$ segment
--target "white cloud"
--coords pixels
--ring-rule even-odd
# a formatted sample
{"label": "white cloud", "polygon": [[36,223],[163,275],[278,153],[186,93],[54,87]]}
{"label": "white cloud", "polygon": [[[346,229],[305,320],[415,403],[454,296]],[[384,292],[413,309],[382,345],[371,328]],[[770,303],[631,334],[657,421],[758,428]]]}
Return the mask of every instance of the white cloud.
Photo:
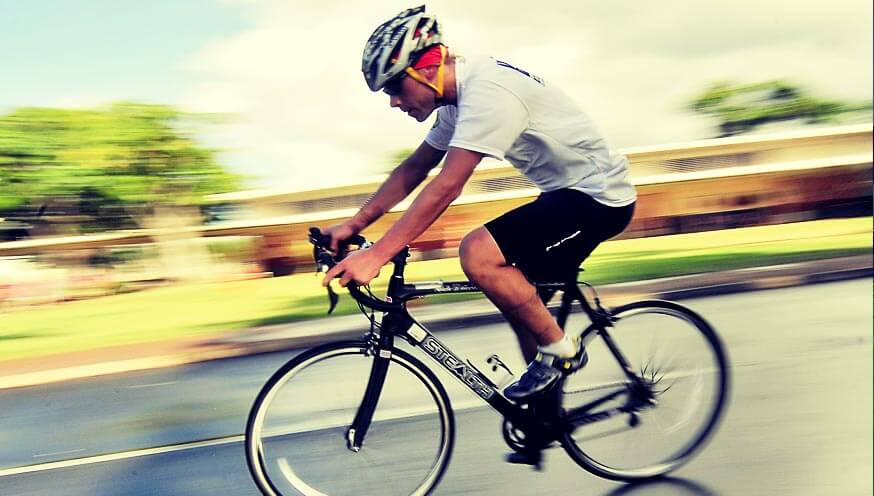
{"label": "white cloud", "polygon": [[[686,0],[589,2],[549,2],[441,0],[429,3],[428,9],[440,16],[449,44],[456,49],[494,54],[512,61],[563,86],[600,125],[609,139],[621,147],[704,137],[710,132],[707,122],[683,110],[683,103],[713,80],[728,79],[747,82],[783,77],[803,83],[824,97],[871,99],[871,3],[858,0],[832,0],[826,8],[815,2],[738,0],[718,3]],[[263,182],[301,185],[329,174],[339,178],[370,175],[398,149],[415,147],[428,129],[387,106],[387,97],[369,92],[359,71],[361,48],[374,27],[410,4],[394,0],[378,2],[299,0],[222,0],[248,5],[255,21],[252,29],[210,45],[184,62],[202,81],[191,89],[185,101],[194,109],[237,113],[239,119],[212,138],[221,147],[236,150],[227,156],[243,171],[263,177]]]}

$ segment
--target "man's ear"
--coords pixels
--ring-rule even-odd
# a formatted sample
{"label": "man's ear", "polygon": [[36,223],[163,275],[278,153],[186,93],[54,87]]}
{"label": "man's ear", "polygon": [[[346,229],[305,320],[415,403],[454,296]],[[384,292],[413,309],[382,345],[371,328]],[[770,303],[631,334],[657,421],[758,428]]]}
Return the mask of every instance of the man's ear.
{"label": "man's ear", "polygon": [[431,82],[436,82],[436,78],[438,70],[438,66],[432,66],[428,66],[423,68],[419,70],[424,77],[426,79]]}

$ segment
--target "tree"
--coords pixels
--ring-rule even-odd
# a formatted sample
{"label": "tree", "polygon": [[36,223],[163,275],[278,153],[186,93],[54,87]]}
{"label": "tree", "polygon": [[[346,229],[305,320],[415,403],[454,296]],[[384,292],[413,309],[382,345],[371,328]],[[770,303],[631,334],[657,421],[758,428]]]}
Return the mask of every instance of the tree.
{"label": "tree", "polygon": [[870,111],[872,107],[871,103],[855,104],[821,99],[811,96],[801,87],[784,81],[777,80],[739,86],[724,82],[715,84],[698,96],[688,106],[693,111],[715,117],[718,121],[720,137],[731,136],[752,131],[759,126],[780,121],[801,120],[809,124],[838,121],[840,117],[864,111]]}
{"label": "tree", "polygon": [[186,114],[167,106],[132,103],[119,103],[105,109],[87,110],[40,108],[22,108],[0,118],[0,212],[7,212],[26,205],[57,202],[66,206],[65,210],[84,217],[79,226],[80,231],[95,231],[135,226],[158,205],[198,205],[205,195],[237,189],[240,178],[225,171],[216,161],[214,151],[197,145],[185,126],[201,116]]}

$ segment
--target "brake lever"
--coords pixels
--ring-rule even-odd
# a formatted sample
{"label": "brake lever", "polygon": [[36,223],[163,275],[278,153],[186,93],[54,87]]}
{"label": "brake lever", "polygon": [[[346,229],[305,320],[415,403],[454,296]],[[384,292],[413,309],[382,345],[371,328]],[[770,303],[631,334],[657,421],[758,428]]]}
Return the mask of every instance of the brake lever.
{"label": "brake lever", "polygon": [[[314,244],[313,254],[316,261],[316,270],[317,274],[324,273],[329,270],[329,265],[321,260],[320,250],[325,250],[324,246],[330,243],[330,237],[323,235],[317,227],[312,227],[309,231],[309,236],[310,242]],[[331,314],[335,309],[338,303],[339,297],[334,291],[330,283],[326,286],[329,300],[329,307],[328,314]],[[359,246],[359,249],[366,249],[371,247],[372,243],[368,241],[362,236],[355,235],[349,238],[348,244],[354,244]],[[346,249],[342,246],[334,256],[341,259],[345,256]]]}
{"label": "brake lever", "polygon": [[[335,309],[339,299],[339,297],[334,291],[330,283],[326,286],[329,302],[329,307],[328,314],[330,315]],[[329,270],[329,266],[321,261],[318,261],[318,257],[316,257],[317,260],[316,265],[316,275],[323,274]]]}
{"label": "brake lever", "polygon": [[329,303],[329,307],[328,314],[330,315],[334,310],[338,302],[339,298],[332,288],[329,282],[327,289]]}

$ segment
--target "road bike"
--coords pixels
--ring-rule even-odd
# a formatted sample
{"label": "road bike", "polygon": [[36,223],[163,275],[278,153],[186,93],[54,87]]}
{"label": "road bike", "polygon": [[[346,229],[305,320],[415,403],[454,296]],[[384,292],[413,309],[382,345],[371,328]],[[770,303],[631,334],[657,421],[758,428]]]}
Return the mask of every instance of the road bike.
{"label": "road bike", "polygon": [[[264,385],[251,408],[245,435],[246,458],[254,481],[264,495],[408,494],[425,496],[435,489],[449,465],[455,438],[455,415],[446,390],[435,372],[406,350],[419,349],[503,417],[501,428],[505,443],[516,452],[533,456],[548,448],[560,446],[579,466],[603,478],[631,482],[663,476],[687,462],[710,439],[725,409],[729,387],[728,360],[722,343],[710,325],[692,310],[670,301],[644,300],[612,308],[604,307],[592,286],[574,281],[535,283],[540,293],[561,292],[556,318],[563,330],[574,317],[573,306],[578,304],[589,323],[577,331],[590,359],[583,369],[564,376],[533,400],[518,404],[504,397],[496,373],[511,376],[510,368],[494,354],[483,368],[460,358],[406,310],[408,301],[432,295],[481,292],[470,282],[405,282],[404,274],[410,250],[408,246],[391,259],[393,267],[385,298],[377,298],[368,287],[349,284],[347,289],[371,323],[363,339],[328,343],[302,352],[283,365]],[[361,236],[350,237],[335,256],[329,249],[331,239],[313,227],[309,233],[320,272],[337,264],[351,244],[366,248],[370,244]],[[332,310],[338,297],[329,289]],[[591,303],[583,288],[593,292]]]}

